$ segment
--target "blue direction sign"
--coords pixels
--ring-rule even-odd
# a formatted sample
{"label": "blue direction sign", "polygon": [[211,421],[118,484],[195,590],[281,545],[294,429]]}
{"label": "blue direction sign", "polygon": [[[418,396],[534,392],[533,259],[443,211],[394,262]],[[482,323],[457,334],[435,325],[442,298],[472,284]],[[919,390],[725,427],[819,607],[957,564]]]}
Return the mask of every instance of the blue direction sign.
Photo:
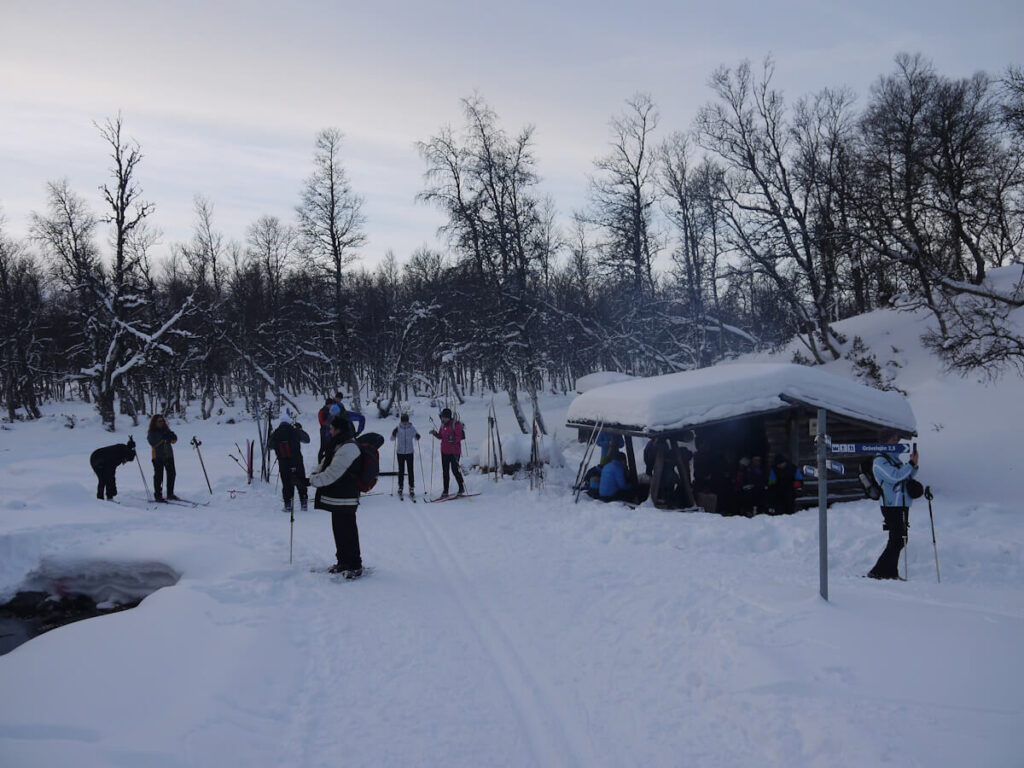
{"label": "blue direction sign", "polygon": [[899,454],[911,451],[911,447],[907,445],[899,443],[831,443],[828,447],[830,452],[836,454]]}
{"label": "blue direction sign", "polygon": [[835,461],[831,460],[827,460],[826,465],[829,470],[837,474],[841,475],[845,475],[846,470],[844,465],[840,462]]}
{"label": "blue direction sign", "polygon": [[[839,462],[828,460],[826,463],[827,468],[836,474],[845,475],[845,466]],[[804,475],[814,478],[818,478],[818,471],[816,466],[812,465],[803,465],[802,468]]]}

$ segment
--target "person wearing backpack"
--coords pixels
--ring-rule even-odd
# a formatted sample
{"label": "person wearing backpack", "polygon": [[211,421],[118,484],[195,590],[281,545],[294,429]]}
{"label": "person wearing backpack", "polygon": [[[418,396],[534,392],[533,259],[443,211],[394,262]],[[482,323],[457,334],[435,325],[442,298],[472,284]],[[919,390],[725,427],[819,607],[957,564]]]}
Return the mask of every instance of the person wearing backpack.
{"label": "person wearing backpack", "polygon": [[439,439],[441,444],[443,491],[442,496],[449,496],[449,473],[454,474],[459,489],[457,495],[465,495],[466,491],[463,478],[459,464],[461,453],[461,443],[465,438],[463,424],[459,421],[453,421],[451,409],[445,408],[439,413],[442,424],[438,430],[431,430],[430,434]]}
{"label": "person wearing backpack", "polygon": [[298,491],[301,511],[306,511],[308,502],[304,463],[301,451],[301,443],[310,443],[310,437],[289,413],[271,434],[270,443],[277,456],[282,487],[283,511],[290,514],[293,509],[293,503],[296,487]]}
{"label": "person wearing backpack", "polygon": [[347,417],[337,413],[328,424],[329,439],[325,449],[325,453],[316,470],[309,474],[309,484],[317,488],[313,507],[330,511],[332,515],[332,527],[336,548],[336,563],[327,570],[331,573],[338,573],[348,580],[362,576],[362,563],[356,515],[360,492],[357,481],[362,452],[354,438],[352,427]]}
{"label": "person wearing backpack", "polygon": [[[881,489],[880,503],[884,522],[883,529],[888,530],[889,536],[886,546],[875,565],[867,574],[872,579],[899,579],[899,556],[905,544],[909,523],[908,519],[912,498],[907,488],[908,481],[917,474],[919,459],[916,449],[910,455],[909,463],[905,464],[891,454],[881,454],[873,460],[872,472]],[[889,444],[899,444],[900,435],[891,430],[882,436],[882,441]]]}
{"label": "person wearing backpack", "polygon": [[400,418],[400,424],[392,431],[391,440],[396,442],[398,493],[399,498],[403,499],[403,487],[404,473],[408,472],[410,498],[415,498],[414,486],[415,482],[414,471],[414,453],[415,441],[420,440],[420,435],[410,421],[407,413],[403,413]]}

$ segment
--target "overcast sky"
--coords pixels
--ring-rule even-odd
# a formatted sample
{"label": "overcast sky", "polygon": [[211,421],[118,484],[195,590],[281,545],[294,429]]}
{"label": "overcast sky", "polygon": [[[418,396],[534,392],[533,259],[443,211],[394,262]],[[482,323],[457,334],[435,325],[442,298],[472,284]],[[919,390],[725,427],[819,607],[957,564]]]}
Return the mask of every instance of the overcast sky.
{"label": "overcast sky", "polygon": [[107,150],[94,125],[121,112],[126,133],[139,142],[145,155],[138,177],[146,198],[157,205],[152,223],[164,233],[157,253],[191,236],[194,195],[202,194],[214,204],[215,223],[228,237],[241,241],[248,225],[264,213],[292,222],[302,182],[310,172],[314,137],[324,127],[338,127],[346,136],[342,154],[355,190],[365,198],[368,242],[363,261],[371,266],[390,248],[402,263],[418,245],[435,245],[439,213],[413,200],[422,187],[424,164],[414,147],[446,124],[461,124],[460,99],[480,92],[510,133],[532,123],[542,184],[564,216],[586,204],[587,175],[595,158],[607,152],[610,120],[636,91],[650,92],[661,114],[659,137],[689,127],[699,107],[711,97],[706,80],[718,65],[775,57],[777,86],[791,99],[827,86],[849,85],[863,99],[875,78],[890,71],[897,52],[924,53],[945,76],[967,76],[980,69],[1000,74],[1008,64],[1024,64],[1024,2],[1017,0],[846,1],[638,0],[614,3],[463,0],[392,0],[277,2],[225,2],[221,0],[75,0],[68,2],[0,0],[0,202],[9,235],[24,236],[30,212],[45,210],[45,182],[65,178],[100,211],[99,188],[108,174]]}

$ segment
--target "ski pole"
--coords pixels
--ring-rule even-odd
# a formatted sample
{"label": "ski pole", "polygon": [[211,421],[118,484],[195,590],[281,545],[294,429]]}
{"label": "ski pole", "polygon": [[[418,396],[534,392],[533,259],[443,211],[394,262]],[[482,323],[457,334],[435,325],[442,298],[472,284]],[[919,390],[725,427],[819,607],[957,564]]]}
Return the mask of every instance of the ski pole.
{"label": "ski pole", "polygon": [[193,436],[191,443],[196,450],[201,466],[205,478],[208,486],[209,492],[213,495],[212,487],[209,480],[205,465],[202,458],[200,449],[201,441],[198,440],[196,436]]}
{"label": "ski pole", "polygon": [[[397,470],[397,440],[396,438],[393,454],[393,470]],[[390,495],[394,497],[395,487],[395,477],[396,476],[392,475],[391,487],[391,491]]]}
{"label": "ski pole", "polygon": [[925,496],[928,501],[933,541],[933,545],[935,556],[937,580],[937,583],[941,583],[941,580],[939,566],[939,560],[937,550],[937,546],[932,505],[933,495],[931,491],[930,486],[926,486],[925,491]]}
{"label": "ski pole", "polygon": [[[419,439],[417,439],[416,442],[420,466],[420,473],[421,481],[424,481],[425,475],[424,470],[422,458],[422,454],[421,443]],[[426,487],[426,483],[424,482],[424,487]]]}
{"label": "ski pole", "polygon": [[152,499],[150,492],[141,463],[141,461],[138,456],[138,454],[136,451],[136,457],[138,466],[140,470],[140,475],[143,481],[147,496],[147,501],[153,500]]}
{"label": "ski pole", "polygon": [[293,545],[294,527],[294,505],[293,503],[290,512],[290,531],[289,554],[289,564],[292,564]]}
{"label": "ski pole", "polygon": [[[430,490],[430,494],[432,498],[434,495],[434,453],[431,448],[431,467]],[[430,423],[434,428],[432,431],[436,432],[436,424],[433,419],[433,417],[430,417]]]}

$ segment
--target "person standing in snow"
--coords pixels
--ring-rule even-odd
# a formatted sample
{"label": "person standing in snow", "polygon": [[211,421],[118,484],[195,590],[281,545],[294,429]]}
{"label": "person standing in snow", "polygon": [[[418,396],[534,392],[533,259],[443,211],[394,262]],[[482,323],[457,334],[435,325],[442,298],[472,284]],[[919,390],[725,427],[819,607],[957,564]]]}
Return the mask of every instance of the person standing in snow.
{"label": "person standing in snow", "polygon": [[403,499],[403,487],[404,473],[408,471],[410,499],[415,497],[414,486],[415,482],[414,473],[414,453],[415,441],[420,440],[420,435],[410,421],[407,413],[403,413],[400,418],[400,424],[392,431],[391,440],[397,441],[396,448],[398,479],[398,497]]}
{"label": "person standing in snow", "polygon": [[771,511],[775,514],[793,514],[795,510],[795,501],[797,491],[802,488],[803,476],[799,468],[789,462],[787,456],[779,454],[776,458],[770,472],[768,481]]}
{"label": "person standing in snow", "polygon": [[318,461],[322,458],[327,443],[329,439],[329,435],[330,407],[335,404],[335,399],[327,398],[324,404],[318,411],[319,438]]}
{"label": "person standing in snow", "polygon": [[305,469],[300,444],[310,442],[310,436],[302,429],[301,424],[295,422],[289,412],[270,436],[270,443],[277,456],[282,488],[284,512],[291,513],[293,509],[293,501],[297,486],[301,510],[306,512],[308,500],[305,478]]}
{"label": "person standing in snow", "polygon": [[[905,544],[909,525],[909,509],[913,500],[907,489],[907,481],[918,473],[919,454],[914,450],[910,456],[909,463],[905,464],[891,454],[881,454],[875,458],[872,466],[873,474],[881,489],[880,505],[884,521],[883,529],[888,531],[888,540],[885,548],[874,566],[867,575],[876,579],[899,579],[899,556]],[[898,444],[901,438],[895,430],[882,434],[882,441],[889,444]]]}
{"label": "person standing in snow", "polygon": [[362,575],[362,563],[356,514],[360,495],[356,480],[361,454],[360,447],[355,443],[352,427],[347,417],[341,414],[335,414],[329,424],[329,438],[325,453],[316,470],[309,474],[309,484],[316,488],[314,508],[330,511],[332,515],[332,527],[336,548],[336,563],[328,569],[330,573],[339,573],[347,579],[354,579]]}
{"label": "person standing in snow", "polygon": [[90,464],[98,479],[97,494],[97,499],[103,499],[105,492],[107,500],[113,500],[117,494],[115,474],[117,468],[136,459],[135,442],[130,436],[127,444],[117,444],[97,449],[90,455]]}
{"label": "person standing in snow", "polygon": [[441,441],[442,474],[443,484],[443,496],[448,496],[450,484],[449,473],[454,474],[459,489],[457,495],[464,495],[466,491],[464,481],[459,464],[461,453],[461,443],[465,438],[463,425],[461,421],[453,421],[451,409],[445,408],[440,412],[441,426],[438,430],[431,430],[430,434]]}
{"label": "person standing in snow", "polygon": [[174,493],[174,487],[176,475],[172,445],[177,442],[177,436],[169,427],[164,417],[160,414],[155,414],[150,422],[147,434],[147,441],[152,447],[152,461],[154,469],[154,496],[157,501],[165,501],[162,492],[163,480],[165,472],[167,477],[167,500],[177,500],[178,498]]}

